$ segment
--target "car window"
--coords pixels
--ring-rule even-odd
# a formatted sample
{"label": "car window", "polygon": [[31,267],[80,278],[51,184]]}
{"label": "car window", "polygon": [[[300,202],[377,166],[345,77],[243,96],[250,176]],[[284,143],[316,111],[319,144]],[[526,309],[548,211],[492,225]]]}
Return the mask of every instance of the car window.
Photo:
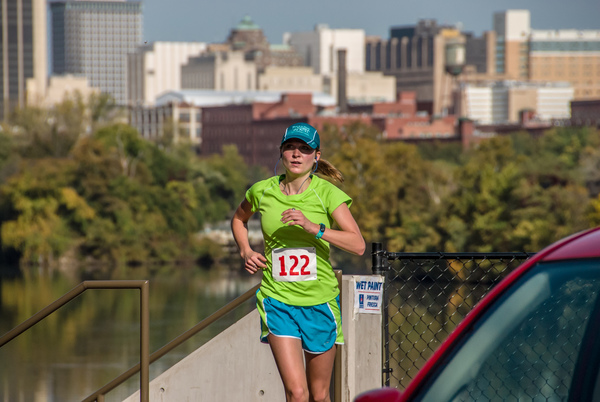
{"label": "car window", "polygon": [[424,394],[416,400],[437,402],[446,401],[567,401],[581,346],[591,314],[595,312],[600,288],[600,263],[597,259],[567,263],[540,264],[518,282],[483,316],[444,367],[424,388]]}

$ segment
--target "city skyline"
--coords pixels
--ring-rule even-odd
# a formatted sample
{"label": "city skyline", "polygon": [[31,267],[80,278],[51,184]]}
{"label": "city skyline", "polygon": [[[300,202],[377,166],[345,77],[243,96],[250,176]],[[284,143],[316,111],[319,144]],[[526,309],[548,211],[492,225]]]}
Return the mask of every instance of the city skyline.
{"label": "city skyline", "polygon": [[230,30],[246,15],[251,16],[255,23],[260,26],[271,43],[281,43],[284,32],[311,31],[316,24],[326,24],[332,28],[345,28],[364,29],[366,34],[388,38],[390,26],[412,25],[421,19],[434,19],[440,24],[454,25],[460,23],[464,31],[471,32],[478,36],[486,30],[492,30],[493,13],[510,9],[528,9],[531,14],[531,28],[536,29],[565,29],[600,30],[600,2],[596,0],[574,0],[570,2],[559,0],[503,0],[495,2],[487,2],[479,0],[459,0],[452,2],[445,0],[414,1],[404,0],[371,0],[367,8],[363,0],[347,0],[341,7],[339,2],[309,0],[302,2],[286,2],[263,0],[251,5],[240,0],[228,0],[211,4],[209,10],[205,4],[191,0],[143,0],[144,30],[143,38],[145,42],[164,41],[195,41],[213,43],[225,41]]}

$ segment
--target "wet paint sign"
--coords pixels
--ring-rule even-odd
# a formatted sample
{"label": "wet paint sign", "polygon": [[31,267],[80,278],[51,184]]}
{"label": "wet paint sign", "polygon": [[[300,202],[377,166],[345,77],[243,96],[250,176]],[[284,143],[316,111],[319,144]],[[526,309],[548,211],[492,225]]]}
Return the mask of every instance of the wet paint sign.
{"label": "wet paint sign", "polygon": [[357,313],[381,314],[381,309],[383,293],[383,277],[377,276],[368,276],[360,277],[354,277],[354,290],[355,294],[354,303],[354,312]]}

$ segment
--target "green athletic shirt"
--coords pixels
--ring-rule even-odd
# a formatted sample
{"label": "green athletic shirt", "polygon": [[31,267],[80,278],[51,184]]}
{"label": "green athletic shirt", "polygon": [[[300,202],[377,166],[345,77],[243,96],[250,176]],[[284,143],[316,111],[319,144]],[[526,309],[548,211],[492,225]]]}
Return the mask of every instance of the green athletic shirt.
{"label": "green athletic shirt", "polygon": [[[307,189],[300,194],[288,195],[283,194],[280,188],[280,181],[284,179],[285,174],[257,182],[246,193],[246,198],[252,207],[252,212],[261,212],[261,224],[265,246],[265,256],[267,260],[267,266],[264,270],[261,285],[261,292],[266,296],[272,297],[289,305],[304,306],[318,305],[334,299],[339,293],[338,283],[329,260],[330,244],[322,239],[317,239],[298,225],[290,226],[281,222],[281,215],[284,210],[295,208],[303,213],[307,219],[317,224],[324,223],[329,229],[334,221],[330,214],[344,202],[350,207],[352,199],[333,184],[314,175]],[[273,280],[272,271],[272,249],[291,247],[315,247],[317,256],[317,280],[294,282],[281,282]]]}

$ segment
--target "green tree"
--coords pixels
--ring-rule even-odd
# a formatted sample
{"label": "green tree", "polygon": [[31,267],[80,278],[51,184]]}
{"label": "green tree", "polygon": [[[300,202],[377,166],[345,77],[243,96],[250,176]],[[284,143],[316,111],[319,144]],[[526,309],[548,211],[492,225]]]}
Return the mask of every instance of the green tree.
{"label": "green tree", "polygon": [[[204,183],[209,191],[209,194],[204,193],[205,196],[209,196],[212,204],[211,212],[207,219],[214,221],[225,219],[239,204],[244,196],[247,186],[249,178],[249,170],[246,164],[234,145],[224,146],[222,155],[214,155],[200,161],[197,167],[194,177],[198,184]],[[204,202],[208,201],[205,197]]]}
{"label": "green tree", "polygon": [[15,151],[14,141],[11,136],[7,132],[1,131],[0,127],[0,184],[4,183],[6,179],[17,172],[20,158],[19,156]]}
{"label": "green tree", "polygon": [[50,109],[31,107],[16,110],[9,116],[5,125],[6,130],[12,133],[19,153],[25,158],[66,157],[80,136],[85,134],[85,105],[80,98],[75,99],[68,99]]}
{"label": "green tree", "polygon": [[193,185],[186,181],[167,180],[163,177],[157,181],[152,174],[156,169],[149,168],[148,162],[162,161],[162,166],[168,166],[171,159],[154,145],[141,139],[135,130],[125,124],[102,127],[92,138],[81,141],[72,154],[77,163],[77,183],[82,192],[98,212],[98,217],[85,234],[85,240],[81,246],[83,251],[95,258],[122,261],[171,260],[190,257],[185,251],[190,249],[190,234],[200,229],[195,213],[198,203]]}
{"label": "green tree", "polygon": [[159,261],[196,258],[194,253],[203,247],[195,236],[205,223],[225,219],[241,200],[248,183],[248,169],[234,147],[225,148],[224,154],[202,159],[198,158],[189,144],[155,143],[146,141],[130,126],[113,121],[118,111],[107,97],[95,97],[85,103],[79,98],[69,99],[53,108],[46,110],[29,108],[17,111],[5,125],[8,131],[0,131],[0,161],[0,173],[9,171],[4,167],[17,164],[11,158],[16,148],[23,162],[10,172],[10,179],[2,188],[3,196],[0,200],[0,233],[4,249],[16,250],[28,260],[45,259],[49,261],[68,250],[78,249],[81,255],[107,261]]}
{"label": "green tree", "polygon": [[323,157],[329,160],[344,174],[345,180],[343,188],[353,199],[352,211],[367,242],[376,241],[386,241],[391,248],[404,250],[427,249],[436,243],[436,234],[431,230],[430,221],[436,203],[429,165],[420,157],[415,146],[399,142],[390,143],[383,140],[377,128],[360,123],[353,123],[345,126],[341,132],[333,126],[327,126],[322,132],[325,153]]}
{"label": "green tree", "polygon": [[590,222],[591,225],[596,226],[600,226],[600,195],[593,199],[591,200],[589,209],[588,214],[588,218]]}
{"label": "green tree", "polygon": [[438,229],[444,239],[442,249],[449,251],[535,251],[568,234],[587,227],[584,212],[580,207],[588,202],[586,189],[571,178],[568,170],[559,175],[561,180],[547,180],[553,172],[540,171],[530,158],[516,154],[511,138],[499,137],[484,142],[469,154],[466,164],[457,170],[457,188],[444,203],[446,207],[439,219]]}
{"label": "green tree", "polygon": [[81,233],[95,216],[95,212],[79,194],[71,187],[74,167],[73,161],[68,160],[43,159],[29,162],[23,169],[22,173],[11,178],[0,189],[2,200],[0,216],[2,244],[3,248],[11,247],[20,252],[25,261],[53,261],[73,245],[77,233]]}
{"label": "green tree", "polygon": [[15,148],[20,155],[26,158],[61,157],[67,157],[73,147],[79,139],[116,120],[121,114],[121,109],[116,106],[110,96],[103,94],[92,94],[85,100],[78,92],[49,108],[30,106],[13,111],[3,124],[3,129],[12,136]]}
{"label": "green tree", "polygon": [[124,124],[115,124],[110,126],[106,126],[100,129],[94,134],[94,138],[100,142],[108,151],[111,157],[118,162],[123,175],[134,178],[138,172],[138,167],[143,168],[145,176],[149,176],[151,172],[146,172],[146,165],[143,163],[145,155],[151,146],[151,144],[141,138],[136,130],[131,126]]}
{"label": "green tree", "polygon": [[103,93],[93,93],[87,98],[88,120],[89,133],[93,133],[105,126],[114,124],[115,121],[123,120],[126,116],[126,109],[118,106],[115,101],[110,95]]}

